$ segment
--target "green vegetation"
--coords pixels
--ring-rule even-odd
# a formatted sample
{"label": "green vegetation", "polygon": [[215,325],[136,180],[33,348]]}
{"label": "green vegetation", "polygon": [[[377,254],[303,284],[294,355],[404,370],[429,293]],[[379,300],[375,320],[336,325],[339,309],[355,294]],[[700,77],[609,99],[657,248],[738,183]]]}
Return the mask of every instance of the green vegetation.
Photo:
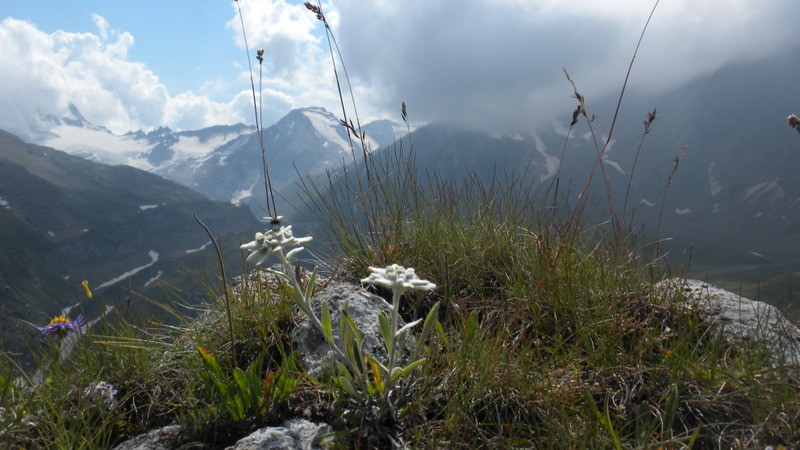
{"label": "green vegetation", "polygon": [[[800,441],[800,388],[795,367],[773,366],[766,348],[743,348],[714,334],[681,292],[658,286],[666,274],[658,247],[643,240],[615,213],[611,195],[606,195],[612,221],[593,221],[585,208],[591,172],[576,203],[559,191],[537,192],[533,181],[523,175],[498,176],[486,184],[476,176],[463,180],[444,179],[431,172],[425,179],[415,168],[413,152],[402,147],[376,155],[368,154],[357,126],[344,121],[363,149],[363,159],[325,178],[304,181],[305,211],[328,252],[318,266],[342,269],[332,276],[344,281],[373,283],[371,299],[392,309],[375,323],[386,345],[387,360],[361,351],[359,331],[343,313],[336,341],[328,305],[316,318],[310,301],[327,283],[290,261],[298,249],[283,249],[306,241],[282,227],[272,198],[273,228],[246,245],[252,262],[283,262],[281,270],[251,271],[210,296],[195,320],[165,306],[178,325],[138,321],[122,312],[88,334],[75,333],[42,339],[38,371],[30,373],[15,365],[13,355],[5,355],[0,366],[0,445],[11,447],[103,448],[166,424],[181,423],[185,445],[224,447],[258,428],[301,416],[330,424],[336,431],[325,440],[332,447],[488,448],[596,448],[797,446]],[[313,378],[301,363],[289,333],[304,314],[339,355],[334,367]],[[405,356],[397,344],[404,335],[416,335],[416,346]],[[401,271],[410,288],[422,288],[423,294],[394,290]],[[589,116],[577,91],[578,104],[572,125]],[[306,4],[313,13],[328,26],[320,8]],[[271,189],[265,163],[265,188]],[[390,264],[405,266],[391,273]]]}
{"label": "green vegetation", "polygon": [[[401,408],[399,416],[381,415],[339,387],[337,377],[310,378],[299,364],[288,335],[298,314],[294,288],[281,277],[253,273],[229,289],[230,309],[235,341],[231,342],[225,302],[218,293],[196,320],[185,319],[179,326],[142,325],[120,318],[79,339],[70,357],[60,362],[44,351],[38,376],[21,374],[6,357],[0,380],[0,441],[4,445],[85,448],[105,447],[156,427],[176,422],[185,426],[189,440],[212,446],[229,443],[257,427],[308,414],[335,427],[334,441],[345,446],[388,446],[392,440],[420,448],[496,446],[522,446],[576,448],[598,447],[795,445],[800,437],[800,397],[795,373],[783,368],[771,369],[764,351],[743,351],[714,336],[680,296],[656,289],[653,283],[663,276],[649,248],[629,233],[617,235],[609,226],[576,219],[568,228],[569,211],[542,203],[521,178],[487,186],[476,181],[463,185],[442,181],[424,183],[402,167],[373,165],[373,176],[383,181],[376,197],[380,205],[361,220],[340,214],[335,208],[349,192],[332,177],[330,186],[318,188],[328,196],[309,201],[322,207],[335,260],[354,282],[368,274],[366,268],[391,262],[415,267],[422,278],[435,281],[438,287],[425,295],[407,295],[400,312],[407,323],[427,316],[435,302],[441,302],[436,329],[418,350],[424,361],[409,377],[398,380],[393,394]],[[103,380],[117,391],[113,402],[85,394],[86,388]],[[308,277],[299,268],[300,284],[308,286]],[[368,236],[366,220],[379,219],[369,226],[376,232]]]}

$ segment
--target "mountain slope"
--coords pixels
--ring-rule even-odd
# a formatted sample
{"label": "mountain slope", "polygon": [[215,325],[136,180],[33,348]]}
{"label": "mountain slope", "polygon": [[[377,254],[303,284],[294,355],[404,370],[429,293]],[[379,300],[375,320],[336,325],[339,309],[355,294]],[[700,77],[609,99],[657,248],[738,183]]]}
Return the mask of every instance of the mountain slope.
{"label": "mountain slope", "polygon": [[[671,160],[686,147],[686,151],[669,189],[662,222],[661,237],[675,237],[680,245],[670,246],[676,251],[691,245],[696,250],[691,269],[697,277],[706,273],[734,275],[742,269],[763,269],[770,265],[775,273],[798,270],[800,263],[800,192],[800,180],[795,175],[800,169],[800,138],[786,124],[786,116],[800,108],[800,93],[792,82],[793,68],[800,65],[800,48],[794,48],[762,60],[726,66],[679,89],[656,95],[633,91],[626,97],[609,157],[618,162],[622,172],[611,166],[606,167],[618,206],[623,203],[631,167],[642,132],[641,123],[647,111],[658,108],[659,116],[645,140],[631,188],[629,205],[638,206],[637,216],[650,224],[650,232],[654,231],[667,181],[674,164]],[[572,147],[567,150],[575,162],[568,171],[576,179],[594,159],[590,151],[583,153],[582,161],[577,162],[581,148]],[[596,129],[605,130],[612,111],[614,98],[599,103]],[[551,137],[552,143],[564,139]],[[603,186],[598,180],[594,187]]]}
{"label": "mountain slope", "polygon": [[[176,270],[175,263],[193,251],[207,245],[209,239],[192,217],[195,212],[218,236],[241,232],[246,239],[260,226],[248,210],[229,204],[212,202],[190,189],[152,174],[127,166],[109,166],[96,163],[49,148],[25,143],[9,133],[0,131],[0,232],[2,238],[2,256],[0,262],[1,307],[15,317],[38,322],[81,299],[78,293],[81,280],[88,280],[92,288],[102,290],[121,282],[136,290],[143,288],[146,282],[160,274]],[[3,323],[3,330],[11,330],[7,323]]]}

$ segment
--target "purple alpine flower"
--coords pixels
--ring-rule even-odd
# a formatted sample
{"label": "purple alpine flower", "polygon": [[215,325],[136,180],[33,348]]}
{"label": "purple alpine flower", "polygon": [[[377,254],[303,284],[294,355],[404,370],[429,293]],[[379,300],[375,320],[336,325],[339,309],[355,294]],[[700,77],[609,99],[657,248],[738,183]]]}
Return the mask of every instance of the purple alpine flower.
{"label": "purple alpine flower", "polygon": [[36,327],[46,336],[52,336],[63,337],[80,333],[85,334],[85,320],[82,314],[79,314],[75,320],[70,320],[69,318],[62,316],[55,316],[48,324],[43,327]]}

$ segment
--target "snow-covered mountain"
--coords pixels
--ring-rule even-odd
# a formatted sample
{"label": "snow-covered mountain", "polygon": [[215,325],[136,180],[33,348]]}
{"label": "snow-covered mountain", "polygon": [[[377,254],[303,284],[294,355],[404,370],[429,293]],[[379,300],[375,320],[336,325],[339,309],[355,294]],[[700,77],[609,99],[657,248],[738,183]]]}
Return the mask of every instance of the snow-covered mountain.
{"label": "snow-covered mountain", "polygon": [[241,135],[254,132],[254,128],[243,125],[223,126],[216,126],[197,131],[175,132],[168,128],[162,127],[147,133],[142,131],[130,132],[123,135],[115,135],[105,128],[92,125],[85,119],[74,105],[70,105],[66,114],[60,118],[47,117],[55,125],[48,134],[36,140],[37,144],[51,147],[97,162],[116,165],[127,165],[144,170],[154,172],[161,167],[182,159],[199,157]]}
{"label": "snow-covered mountain", "polygon": [[[194,131],[174,131],[168,128],[160,128],[146,133],[142,131],[116,135],[104,128],[94,126],[87,121],[74,106],[70,106],[68,113],[60,119],[48,119],[57,123],[50,134],[36,142],[97,162],[128,165],[157,174],[192,188],[212,199],[251,205],[255,212],[264,202],[261,148],[255,127],[243,125],[216,126]],[[264,142],[273,188],[279,190],[287,186],[300,174],[317,175],[329,168],[336,167],[352,158],[351,148],[346,131],[336,116],[322,108],[310,107],[292,111],[275,124],[264,130]],[[388,120],[380,120],[364,125],[367,147],[371,151],[392,143],[406,133],[408,129]],[[357,152],[361,153],[359,141],[353,141]]]}

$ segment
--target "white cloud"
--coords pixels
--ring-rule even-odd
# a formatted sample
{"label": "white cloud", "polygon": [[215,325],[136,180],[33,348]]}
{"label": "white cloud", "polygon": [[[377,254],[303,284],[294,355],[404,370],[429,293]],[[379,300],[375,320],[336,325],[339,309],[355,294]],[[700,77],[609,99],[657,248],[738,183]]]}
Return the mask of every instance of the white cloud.
{"label": "white cloud", "polygon": [[[237,2],[242,14],[235,13],[227,24],[237,45],[241,48],[245,48],[242,30],[242,18],[250,48],[255,78],[258,76],[258,63],[255,59],[256,49],[265,49],[263,71],[263,85],[286,93],[293,97],[306,97],[324,84],[323,89],[331,89],[331,84],[325,84],[328,79],[333,77],[326,59],[327,54],[323,50],[317,22],[313,15],[301,4],[291,4],[283,0],[266,0],[260,1]],[[241,80],[249,82],[249,75],[245,71]]]}
{"label": "white cloud", "polygon": [[109,23],[101,16],[93,13],[91,15],[96,27],[97,27],[100,34],[100,39],[104,41],[108,39]]}
{"label": "white cloud", "polygon": [[[561,69],[566,66],[584,94],[593,99],[618,92],[637,40],[654,2],[637,0],[458,0],[406,0],[402,2],[338,0],[334,3],[341,21],[335,28],[352,78],[373,93],[361,99],[382,102],[377,106],[393,113],[402,100],[419,120],[454,119],[473,125],[523,127],[548,123],[556,115],[568,114],[574,106]],[[765,0],[757,2],[742,0],[673,0],[660,2],[644,40],[632,74],[632,86],[655,91],[676,87],[699,75],[711,73],[725,63],[766,57],[778,49],[800,45],[795,25],[800,12],[800,3],[795,0]]]}
{"label": "white cloud", "polygon": [[247,35],[248,42],[252,49],[263,48],[267,51],[265,57],[272,62],[274,71],[281,73],[289,73],[299,71],[304,54],[310,43],[312,48],[320,41],[312,32],[316,25],[316,20],[303,5],[290,4],[282,0],[272,1],[259,1],[237,2],[242,11],[241,18],[238,15],[229,21],[228,26],[235,31],[236,44],[244,48],[244,40],[241,30],[241,19],[243,20]]}
{"label": "white cloud", "polygon": [[[208,97],[197,95],[191,92],[183,93],[176,96],[165,106],[165,122],[178,129],[197,129],[216,124],[249,123],[254,121],[254,112],[252,92],[248,90],[238,93],[230,102],[223,104],[211,101]],[[283,93],[272,90],[263,90],[262,95],[262,103],[265,126],[271,125],[276,119],[281,117],[292,108],[292,99]]]}
{"label": "white cloud", "polygon": [[[565,66],[589,101],[618,92],[639,34],[654,3],[637,0],[406,0],[337,0],[322,6],[339,42],[356,95],[362,119],[385,117],[397,119],[400,102],[406,101],[412,121],[446,119],[503,131],[551,124],[554,117],[568,114],[575,107],[561,69]],[[235,83],[245,89],[226,102],[215,102],[205,96],[229,89],[226,82],[212,79],[196,92],[169,93],[156,74],[143,63],[127,59],[135,38],[129,33],[116,30],[102,16],[92,15],[97,33],[42,32],[29,23],[9,18],[0,23],[0,108],[0,127],[27,137],[46,131],[50,126],[43,116],[60,116],[73,102],[90,122],[118,132],[164,125],[182,129],[253,120],[249,77],[244,59],[232,63],[243,70]],[[632,86],[653,91],[670,89],[731,62],[758,58],[780,49],[800,45],[795,29],[800,7],[798,0],[673,0],[660,3],[640,50],[631,78]],[[323,26],[302,4],[285,0],[254,0],[231,3],[228,25],[232,41],[243,48],[240,19],[235,10],[241,6],[251,52],[264,47],[264,124],[271,124],[295,106],[322,106],[339,115],[340,108]],[[344,74],[338,64],[344,89]]]}
{"label": "white cloud", "polygon": [[[241,17],[236,13],[227,24],[237,45],[244,49],[244,39],[242,35],[242,17],[254,65],[253,70],[257,81],[259,67],[254,57],[257,49],[264,48],[263,85],[283,94],[285,100],[296,106],[321,106],[339,115],[341,109],[335,79],[322,23],[302,4],[295,4],[282,0],[262,0],[234,3],[234,11],[241,7]],[[373,101],[362,101],[362,94],[373,94],[362,86],[355,85],[357,100],[362,118],[376,118],[379,111],[371,108]],[[335,27],[339,21],[338,11],[331,9],[331,4],[323,3],[322,7],[330,24]],[[337,61],[344,96],[349,96],[341,66]],[[240,82],[249,82],[248,72],[243,72]],[[288,108],[281,109],[279,104],[274,107],[274,111],[288,112]],[[265,124],[269,122],[269,116],[265,110]]]}
{"label": "white cloud", "polygon": [[[54,125],[46,116],[58,118],[63,116],[70,103],[75,104],[87,120],[95,125],[104,126],[116,133],[165,125],[178,129],[194,129],[212,125],[251,121],[252,109],[245,108],[242,94],[225,103],[214,102],[207,97],[188,92],[171,96],[158,77],[142,63],[128,60],[128,51],[134,44],[134,37],[129,33],[111,29],[104,17],[92,15],[99,34],[58,31],[47,34],[28,22],[9,18],[0,22],[0,54],[5,55],[0,62],[0,107],[5,112],[0,117],[0,128],[33,140],[44,135]],[[292,106],[291,99],[269,90],[266,95],[271,99],[271,104],[287,110]]]}

